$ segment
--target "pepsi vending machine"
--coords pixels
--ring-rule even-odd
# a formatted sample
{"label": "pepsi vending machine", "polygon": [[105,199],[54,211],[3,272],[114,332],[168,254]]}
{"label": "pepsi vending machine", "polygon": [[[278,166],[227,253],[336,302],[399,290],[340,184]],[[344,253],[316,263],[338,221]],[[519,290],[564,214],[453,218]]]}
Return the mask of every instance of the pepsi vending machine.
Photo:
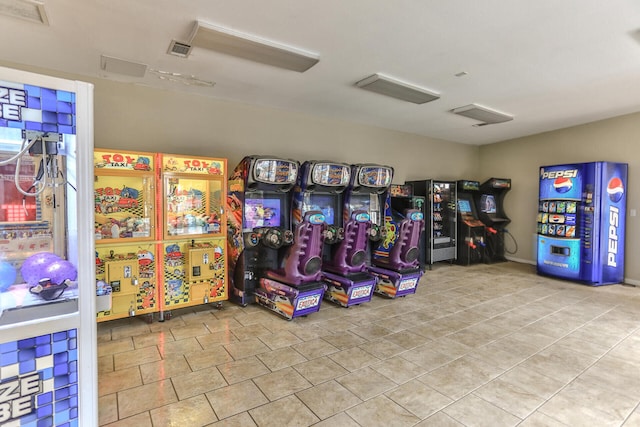
{"label": "pepsi vending machine", "polygon": [[566,165],[545,166],[540,168],[540,182],[538,223],[537,272],[541,274],[577,281],[596,286],[623,282],[624,276],[624,247],[626,206],[627,164],[606,162],[592,162]]}

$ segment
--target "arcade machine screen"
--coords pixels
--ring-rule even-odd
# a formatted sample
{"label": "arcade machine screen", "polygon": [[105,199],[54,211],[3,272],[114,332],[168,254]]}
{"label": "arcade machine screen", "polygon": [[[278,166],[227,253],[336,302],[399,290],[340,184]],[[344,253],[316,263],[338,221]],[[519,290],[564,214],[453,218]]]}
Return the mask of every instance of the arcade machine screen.
{"label": "arcade machine screen", "polygon": [[357,210],[363,210],[369,213],[372,224],[382,225],[382,215],[379,200],[379,195],[372,193],[370,194],[360,194],[358,195],[352,194],[348,204],[349,214]]}
{"label": "arcade machine screen", "polygon": [[471,219],[475,219],[475,218],[471,203],[471,200],[464,198],[459,198],[458,201],[458,210],[460,213],[462,217],[463,221],[466,220]]}
{"label": "arcade machine screen", "polygon": [[340,208],[338,206],[339,198],[333,195],[321,194],[312,194],[314,193],[305,195],[303,202],[303,211],[306,212],[314,210],[320,210],[324,215],[326,224],[331,225],[335,225],[335,213],[340,212]]}
{"label": "arcade machine screen", "polygon": [[267,196],[251,196],[247,195],[245,199],[244,220],[244,224],[243,231],[249,231],[259,227],[276,227],[287,226],[284,218],[283,205],[284,199],[273,195]]}
{"label": "arcade machine screen", "polygon": [[495,215],[497,212],[497,207],[494,195],[482,194],[480,201],[480,210],[484,213],[488,215]]}

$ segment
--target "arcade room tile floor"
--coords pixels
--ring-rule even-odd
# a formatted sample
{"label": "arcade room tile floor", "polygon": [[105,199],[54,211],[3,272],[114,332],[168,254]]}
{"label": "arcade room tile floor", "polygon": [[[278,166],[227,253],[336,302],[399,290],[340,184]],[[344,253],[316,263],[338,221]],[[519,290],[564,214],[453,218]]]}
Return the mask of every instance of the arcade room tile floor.
{"label": "arcade room tile floor", "polygon": [[416,294],[393,300],[375,296],[369,303],[344,309],[325,302],[318,313],[288,321],[257,305],[244,308],[225,302],[221,311],[211,306],[173,312],[170,321],[148,323],[140,317],[99,323],[99,418],[101,426],[187,426],[322,426],[338,427],[363,426],[640,426],[640,288],[616,285],[595,288],[537,276],[533,266],[511,262],[465,267],[441,263],[423,277]]}

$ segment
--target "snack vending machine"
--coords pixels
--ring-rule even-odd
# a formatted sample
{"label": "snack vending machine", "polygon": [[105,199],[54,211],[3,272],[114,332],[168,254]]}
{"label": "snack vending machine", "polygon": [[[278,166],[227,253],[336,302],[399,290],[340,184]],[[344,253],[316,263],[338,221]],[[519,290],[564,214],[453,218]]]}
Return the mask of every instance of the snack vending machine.
{"label": "snack vending machine", "polygon": [[86,83],[64,80],[0,67],[0,426],[97,426],[97,335],[95,317],[94,243],[92,225],[93,86]]}
{"label": "snack vending machine", "polygon": [[156,161],[160,168],[158,172],[158,223],[163,227],[159,237],[162,241],[158,246],[157,252],[160,265],[158,275],[162,291],[160,320],[164,320],[165,314],[169,314],[170,310],[215,302],[219,305],[222,300],[228,299],[226,257],[227,222],[224,206],[227,195],[227,159],[197,157],[166,154],[158,154]]}
{"label": "snack vending machine", "polygon": [[427,179],[428,180],[410,181],[406,182],[412,186],[414,195],[424,197],[429,200],[423,211],[429,226],[425,234],[424,247],[421,252],[421,265],[430,268],[436,262],[445,261],[454,262],[457,258],[457,209],[456,205],[457,195],[456,182]]}
{"label": "snack vending machine", "polygon": [[539,184],[539,202],[537,232],[537,272],[541,274],[577,281],[596,286],[606,284],[621,283],[624,279],[624,256],[626,205],[627,164],[607,162],[592,162],[562,165],[540,167]]}
{"label": "snack vending machine", "polygon": [[98,322],[131,316],[154,313],[159,310],[157,294],[156,254],[156,214],[155,179],[156,165],[153,153],[133,152],[119,150],[98,149],[94,150],[94,219],[96,246],[95,264],[97,285],[96,309]]}

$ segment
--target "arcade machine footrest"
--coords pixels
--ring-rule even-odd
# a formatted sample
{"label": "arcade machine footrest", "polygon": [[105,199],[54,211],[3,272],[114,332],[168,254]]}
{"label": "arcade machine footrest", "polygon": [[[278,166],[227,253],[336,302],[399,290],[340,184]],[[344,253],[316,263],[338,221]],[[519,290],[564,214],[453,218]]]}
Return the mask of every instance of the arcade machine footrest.
{"label": "arcade machine footrest", "polygon": [[362,304],[371,300],[377,280],[375,276],[365,273],[360,273],[347,277],[325,272],[323,272],[324,282],[327,286],[327,290],[324,296],[328,300],[344,307],[348,307],[352,305]]}
{"label": "arcade machine footrest", "polygon": [[390,298],[400,297],[415,293],[417,288],[418,283],[423,273],[419,268],[401,272],[371,266],[368,271],[377,278],[377,284],[374,292],[380,295]]}
{"label": "arcade machine footrest", "polygon": [[256,288],[254,292],[257,303],[265,307],[286,319],[291,320],[296,317],[303,316],[319,311],[321,302],[325,291],[325,284],[322,282],[314,282],[295,287],[263,277],[260,281],[260,287]]}

